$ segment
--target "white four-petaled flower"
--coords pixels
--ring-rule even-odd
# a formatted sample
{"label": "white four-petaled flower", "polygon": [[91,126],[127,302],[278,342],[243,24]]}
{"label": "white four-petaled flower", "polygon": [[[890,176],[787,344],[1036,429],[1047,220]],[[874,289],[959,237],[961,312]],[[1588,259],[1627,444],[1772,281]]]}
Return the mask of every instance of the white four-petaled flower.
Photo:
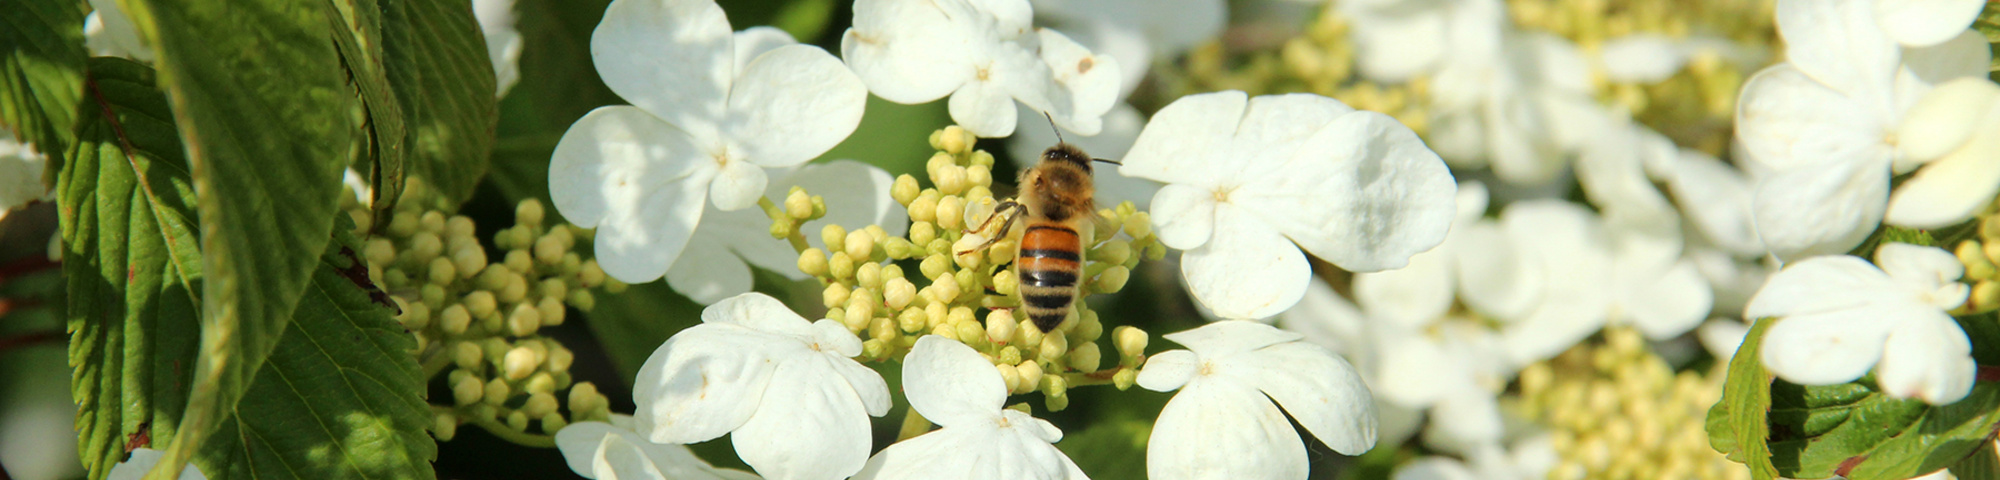
{"label": "white four-petaled flower", "polygon": [[1286,417],[1286,413],[1335,452],[1357,455],[1375,446],[1377,419],[1367,387],[1351,365],[1324,347],[1299,341],[1302,335],[1251,321],[1227,320],[1163,336],[1190,349],[1165,351],[1150,358],[1137,378],[1139,386],[1156,391],[1178,391],[1165,407],[1156,422],[1147,447],[1147,476],[1156,480],[1242,478],[1277,479],[1305,479],[1309,463],[1303,444]]}
{"label": "white four-petaled flower", "polygon": [[569,467],[583,477],[598,480],[755,480],[761,477],[739,470],[716,468],[694,455],[685,445],[653,443],[644,435],[633,430],[635,426],[630,416],[614,415],[609,422],[582,422],[570,425],[555,433],[555,440]]}
{"label": "white four-petaled flower", "polygon": [[1920,398],[1932,404],[1948,404],[1963,398],[1971,388],[1976,368],[1967,336],[1947,312],[1966,302],[1970,288],[1956,281],[1965,271],[1957,257],[1939,248],[1887,242],[1877,250],[1875,265],[1855,256],[1821,256],[1794,262],[1772,276],[1746,307],[1747,318],[1779,317],[1764,337],[1760,358],[1771,371],[1787,381],[1807,385],[1833,384],[1857,380],[1874,367],[1881,390],[1895,398]]}
{"label": "white four-petaled flower", "polygon": [[750,293],[723,300],[703,310],[703,323],[676,333],[647,359],[634,381],[635,421],[655,443],[696,443],[730,433],[737,455],[764,477],[787,480],[844,478],[860,470],[870,453],[869,416],[885,415],[891,403],[886,384],[878,374],[850,358],[861,353],[861,341],[836,321],[826,320],[810,323],[768,295]]}
{"label": "white four-petaled flower", "polygon": [[1373,271],[1402,267],[1411,256],[1440,244],[1453,218],[1454,181],[1443,163],[1411,130],[1384,114],[1354,110],[1334,99],[1308,94],[1250,97],[1238,90],[1185,96],[1156,113],[1125,158],[1119,173],[1168,183],[1154,196],[1151,215],[1163,243],[1184,251],[1181,271],[1195,299],[1221,317],[1240,319],[1268,318],[1297,304],[1306,289],[1311,269],[1301,249],[1350,271]]}
{"label": "white four-petaled flower", "polygon": [[841,62],[817,47],[794,44],[788,35],[764,26],[732,34],[722,9],[710,0],[615,0],[592,37],[592,59],[607,86],[634,105],[601,107],[578,120],[559,141],[550,166],[550,192],[559,211],[578,226],[598,228],[594,250],[607,274],[629,283],[658,279],[680,257],[709,203],[727,212],[751,207],[764,195],[768,180],[763,168],[796,166],[816,157],[847,137],[860,122],[867,90]]}
{"label": "white four-petaled flower", "polygon": [[842,56],[874,94],[888,100],[908,104],[929,102],[949,95],[948,108],[954,121],[981,138],[1010,136],[1016,124],[1015,101],[1050,115],[1059,126],[1090,136],[1100,130],[1101,117],[1117,100],[1121,76],[1119,64],[1113,57],[1096,55],[1057,31],[1032,27],[1033,10],[1027,0],[860,0],[855,3],[853,26],[842,37]]}
{"label": "white four-petaled flower", "polygon": [[856,480],[935,479],[1001,480],[1006,479],[1088,480],[1085,475],[1066,455],[1051,445],[1063,436],[1052,424],[1019,411],[1003,408],[1008,393],[1002,377],[991,363],[965,344],[935,335],[920,338],[904,360],[905,392],[912,408],[943,428],[892,445],[874,456]]}

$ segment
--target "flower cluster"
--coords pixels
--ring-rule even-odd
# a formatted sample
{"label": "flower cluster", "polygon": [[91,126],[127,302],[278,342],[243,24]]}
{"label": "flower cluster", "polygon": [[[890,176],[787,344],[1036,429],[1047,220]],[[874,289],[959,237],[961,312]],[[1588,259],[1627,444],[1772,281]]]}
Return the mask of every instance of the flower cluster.
{"label": "flower cluster", "polygon": [[344,208],[354,219],[358,234],[368,238],[360,254],[367,265],[370,279],[384,288],[398,308],[396,319],[417,336],[417,355],[427,377],[446,372],[453,407],[437,407],[433,434],[441,440],[452,440],[459,423],[472,422],[501,434],[521,434],[538,425],[541,432],[552,434],[572,422],[605,419],[609,404],[590,382],[574,382],[569,371],[575,355],[556,340],[539,335],[541,328],[564,324],[571,307],[588,312],[596,302],[591,288],[602,286],[615,293],[624,287],[604,274],[594,259],[585,259],[572,250],[580,233],[569,226],[545,226],[546,211],[538,200],[521,201],[515,211],[516,225],[495,233],[494,244],[506,252],[492,260],[475,235],[477,227],[470,218],[427,207],[436,203],[427,184],[413,177],[407,184],[393,210],[377,212],[364,203],[367,195],[343,195]]}
{"label": "flower cluster", "polygon": [[1671,365],[1650,351],[1639,332],[1626,327],[1607,330],[1602,340],[1574,348],[1553,359],[1528,366],[1520,373],[1521,393],[1519,408],[1529,417],[1550,427],[1549,442],[1561,460],[1551,468],[1549,478],[1564,479],[1694,478],[1717,479],[1749,479],[1749,472],[1732,464],[1709,446],[1702,419],[1721,395],[1722,372],[1673,371]]}

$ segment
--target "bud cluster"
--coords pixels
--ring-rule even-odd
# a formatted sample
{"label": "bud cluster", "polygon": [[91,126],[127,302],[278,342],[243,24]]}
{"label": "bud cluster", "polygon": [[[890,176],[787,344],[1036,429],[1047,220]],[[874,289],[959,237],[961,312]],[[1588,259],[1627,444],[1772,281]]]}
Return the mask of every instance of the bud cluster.
{"label": "bud cluster", "polygon": [[[1354,108],[1388,114],[1421,135],[1426,133],[1429,119],[1424,103],[1429,93],[1429,78],[1418,77],[1403,83],[1390,85],[1360,80],[1356,74],[1357,62],[1354,42],[1349,39],[1351,23],[1334,8],[1326,8],[1299,36],[1286,40],[1280,48],[1240,52],[1213,41],[1189,51],[1184,73],[1163,72],[1161,76],[1169,79],[1165,98],[1176,98],[1181,95],[1220,90],[1242,90],[1252,95],[1279,93],[1308,92],[1335,98]],[[1240,54],[1249,58],[1232,58]]]}
{"label": "bud cluster", "polygon": [[1687,371],[1677,373],[1647,346],[1639,332],[1627,326],[1606,329],[1603,342],[1585,343],[1553,359],[1528,366],[1519,375],[1521,412],[1551,429],[1552,443],[1562,459],[1550,472],[1550,479],[1616,479],[1661,478],[1748,479],[1747,471],[1710,448],[1704,426],[1708,408],[1719,400],[1724,374],[1720,369],[1708,375]]}
{"label": "bud cluster", "polygon": [[[452,408],[440,409],[432,432],[439,440],[451,440],[459,423],[469,421],[522,434],[537,425],[547,435],[575,421],[608,419],[608,402],[589,382],[574,383],[569,371],[575,355],[557,341],[538,335],[541,328],[563,324],[571,306],[586,312],[596,303],[591,288],[603,287],[615,292],[624,286],[607,277],[594,259],[586,259],[572,249],[589,234],[569,226],[545,227],[546,210],[538,200],[525,200],[516,205],[516,225],[494,233],[493,242],[505,254],[490,256],[477,235],[477,226],[470,218],[434,208],[430,189],[418,178],[410,178],[393,212],[375,212],[344,195],[344,208],[355,220],[357,236],[366,238],[361,254],[372,280],[388,292],[401,311],[395,318],[417,337],[420,361],[428,378],[448,370],[446,385],[451,389]],[[569,415],[559,412],[566,397]],[[390,215],[376,223],[375,214]]]}
{"label": "bud cluster", "polygon": [[1979,314],[2000,310],[2000,266],[2000,233],[2000,214],[1992,213],[1993,207],[1989,206],[1986,212],[1980,217],[1977,232],[1977,238],[1965,240],[1953,247],[1954,253],[1965,266],[1964,281],[1972,283],[1972,289],[1965,305],[1952,312],[1956,315]]}
{"label": "bud cluster", "polygon": [[[880,361],[901,358],[921,336],[934,334],[962,341],[992,360],[1013,394],[1041,392],[1052,411],[1066,407],[1068,387],[1092,384],[1112,384],[1129,389],[1144,358],[1146,333],[1130,327],[1118,327],[1116,367],[1105,368],[1105,355],[1097,342],[1107,331],[1100,317],[1079,297],[1068,320],[1046,333],[1020,312],[1019,280],[1012,267],[1024,225],[1011,228],[1009,237],[987,242],[1009,218],[988,219],[1002,200],[992,195],[994,157],[973,147],[976,137],[956,125],[935,132],[929,140],[938,151],[925,166],[931,187],[923,187],[915,176],[903,175],[895,180],[890,195],[907,210],[912,223],[904,236],[889,236],[881,226],[846,227],[830,224],[818,232],[825,248],[803,248],[797,263],[801,271],[822,281],[826,318],[837,321],[864,339],[862,359]],[[1086,244],[1078,284],[1083,295],[1121,291],[1141,257],[1159,259],[1166,250],[1153,234],[1149,217],[1128,203],[1099,211],[1078,229]],[[796,190],[782,211],[766,207],[775,220],[816,218],[825,208]],[[774,224],[774,237],[783,230]]]}

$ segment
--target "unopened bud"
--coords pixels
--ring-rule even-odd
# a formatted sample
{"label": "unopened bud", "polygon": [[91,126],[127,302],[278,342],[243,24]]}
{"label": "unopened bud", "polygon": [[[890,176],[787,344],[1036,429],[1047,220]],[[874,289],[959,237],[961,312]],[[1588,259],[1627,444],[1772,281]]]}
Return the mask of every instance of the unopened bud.
{"label": "unopened bud", "polygon": [[1021,390],[1022,378],[1015,364],[1003,364],[994,365],[996,369],[1000,374],[1009,392]]}
{"label": "unopened bud", "polygon": [[410,249],[409,253],[413,259],[421,264],[428,264],[431,258],[435,258],[443,252],[443,246],[442,239],[434,233],[428,232],[421,232],[413,236],[410,242]]}
{"label": "unopened bud", "polygon": [[916,299],[916,290],[913,283],[901,278],[896,278],[884,282],[883,294],[886,305],[893,310],[902,310]]}
{"label": "unopened bud", "polygon": [[903,174],[896,178],[892,185],[891,194],[892,198],[901,205],[908,207],[912,201],[916,199],[921,190],[916,179],[912,176],[908,174]]}
{"label": "unopened bud", "polygon": [[432,434],[437,441],[444,442],[450,441],[455,438],[456,427],[458,426],[458,421],[455,415],[449,412],[440,412],[434,415],[434,423],[432,427]]}
{"label": "unopened bud", "polygon": [[960,340],[957,335],[957,330],[951,325],[942,323],[932,328],[931,334],[954,340]]}
{"label": "unopened bud", "polygon": [[393,215],[386,229],[389,236],[394,237],[407,237],[417,232],[419,228],[419,222],[417,213],[405,211],[406,212],[399,212]]}
{"label": "unopened bud", "polygon": [[479,368],[484,360],[483,349],[471,342],[456,342],[450,347],[454,365],[465,371]]}
{"label": "unopened bud", "polygon": [[578,274],[578,278],[582,286],[586,288],[591,288],[605,284],[608,278],[595,259],[591,259],[584,262]]}
{"label": "unopened bud", "polygon": [[1124,264],[1130,258],[1132,251],[1130,243],[1124,240],[1111,240],[1090,251],[1090,257],[1094,261],[1112,264]]}
{"label": "unopened bud", "polygon": [[516,223],[520,225],[540,225],[544,220],[545,212],[544,207],[538,199],[532,198],[521,200],[517,205],[515,215]]}
{"label": "unopened bud", "polygon": [[591,410],[595,401],[599,400],[600,394],[592,382],[579,382],[571,388],[568,394],[568,405],[572,414]]}
{"label": "unopened bud", "polygon": [[928,325],[928,319],[924,310],[917,308],[910,308],[908,309],[902,309],[896,316],[898,327],[901,331],[914,334],[923,331]]}
{"label": "unopened bud", "polygon": [[1134,239],[1143,238],[1152,233],[1152,223],[1149,212],[1136,212],[1125,219],[1122,226],[1126,234]]}
{"label": "unopened bud", "polygon": [[1130,389],[1136,382],[1138,371],[1135,369],[1127,369],[1116,372],[1112,377],[1114,386],[1121,391]]}
{"label": "unopened bud", "polygon": [[363,250],[363,257],[370,265],[387,266],[396,259],[396,251],[391,240],[384,238],[375,238],[368,240]]}
{"label": "unopened bud", "polygon": [[1018,347],[1009,345],[1001,348],[994,357],[994,361],[998,363],[1013,364],[1023,363],[1023,355]]}
{"label": "unopened bud", "polygon": [[812,218],[813,208],[810,194],[798,187],[793,187],[784,200],[784,208],[787,216],[796,221],[804,221]]}
{"label": "unopened bud", "polygon": [[504,403],[507,398],[511,396],[511,388],[502,378],[494,378],[486,382],[483,388],[483,392],[482,403],[496,406]]}
{"label": "unopened bud", "polygon": [[831,277],[835,279],[844,280],[852,279],[856,268],[856,262],[852,257],[848,256],[846,252],[837,252],[832,254],[828,261],[828,272]]}
{"label": "unopened bud", "polygon": [[467,294],[462,301],[471,317],[478,318],[484,318],[495,313],[498,306],[494,296],[490,291],[480,290]]}
{"label": "unopened bud", "polygon": [[552,433],[558,431],[567,426],[568,422],[559,413],[549,413],[541,417],[541,423],[543,432],[548,433]]}
{"label": "unopened bud", "polygon": [[1057,363],[1068,351],[1068,344],[1066,336],[1062,335],[1044,335],[1043,339],[1036,354],[1036,360],[1051,363]]}
{"label": "unopened bud", "polygon": [[[869,328],[873,320],[870,310],[866,308],[856,309],[844,309],[837,309],[842,311],[842,323],[848,328],[850,332],[859,333]],[[852,301],[849,305],[855,305]],[[859,306],[865,307],[865,303]]]}
{"label": "unopened bud", "polygon": [[869,327],[869,336],[873,339],[885,342],[894,341],[900,334],[899,326],[894,319],[886,317],[879,317],[872,320]]}
{"label": "unopened bud", "polygon": [[1068,385],[1066,379],[1058,374],[1054,376],[1050,376],[1040,386],[1042,393],[1047,397],[1052,398],[1065,397]]}
{"label": "unopened bud", "polygon": [[1016,331],[1017,333],[1016,344],[1028,347],[1034,347],[1038,348],[1046,333],[1042,331],[1028,319],[1024,319],[1019,322]]}
{"label": "unopened bud", "polygon": [[430,260],[427,270],[427,276],[430,283],[440,285],[446,285],[458,279],[458,274],[456,270],[455,264],[452,260],[442,257],[438,257]]}
{"label": "unopened bud", "polygon": [[456,405],[460,406],[469,405],[481,401],[485,395],[485,383],[476,377],[470,375],[458,378],[452,385],[453,396]]}
{"label": "unopened bud", "polygon": [[935,297],[940,301],[946,303],[952,303],[958,296],[961,293],[957,282],[953,279],[948,279],[951,281],[938,281],[927,288],[932,291]]}
{"label": "unopened bud", "polygon": [[976,150],[971,153],[968,164],[973,165],[981,165],[990,167],[994,165],[995,161],[994,157],[990,153],[983,150]]}
{"label": "unopened bud", "polygon": [[504,357],[503,372],[506,378],[510,380],[519,380],[527,378],[539,366],[534,351],[525,347],[517,347],[508,351]]}
{"label": "unopened bud", "polygon": [[1097,371],[1101,361],[1101,352],[1096,343],[1084,343],[1079,345],[1068,354],[1068,365],[1073,369],[1085,373],[1089,373]]}
{"label": "unopened bud", "polygon": [[503,265],[509,270],[519,273],[526,273],[532,270],[534,261],[532,256],[528,250],[516,249],[518,250],[510,250],[505,256],[503,260]]}
{"label": "unopened bud", "polygon": [[974,348],[980,348],[988,343],[985,340],[985,329],[976,322],[968,321],[948,323],[955,329],[956,337],[962,342]]}
{"label": "unopened bud", "polygon": [[1103,335],[1103,325],[1096,311],[1079,309],[1077,325],[1070,330],[1070,335],[1076,339],[1074,343],[1093,342]]}
{"label": "unopened bud", "polygon": [[828,308],[842,306],[846,304],[851,293],[850,289],[843,284],[839,283],[831,283],[822,291],[823,305]]}
{"label": "unopened bud", "polygon": [[935,146],[940,150],[956,155],[964,153],[970,149],[976,138],[971,132],[957,125],[951,125],[942,129]]}
{"label": "unopened bud", "polygon": [[519,273],[515,273],[509,272],[507,282],[498,292],[496,297],[499,301],[507,303],[516,303],[524,301],[526,297],[528,286],[526,278]]}
{"label": "unopened bud", "polygon": [[828,261],[825,252],[817,248],[808,248],[800,253],[797,265],[801,272],[816,277],[823,277],[827,275],[828,271]]}
{"label": "unopened bud", "polygon": [[848,233],[846,229],[836,224],[828,224],[821,229],[821,239],[830,254],[844,252],[845,250],[845,243]]}
{"label": "unopened bud", "polygon": [[1021,388],[1014,393],[1024,393],[1032,391],[1040,386],[1043,382],[1043,372],[1039,364],[1034,362],[1020,362],[1017,367],[1017,371],[1021,377]]}
{"label": "unopened bud", "polygon": [[1011,313],[1000,310],[993,310],[988,313],[985,324],[988,338],[995,343],[1005,344],[1013,340],[1017,324],[1015,319]]}
{"label": "unopened bud", "polygon": [[977,269],[985,257],[985,252],[980,250],[987,239],[978,233],[968,233],[952,245],[953,261],[963,269]]}
{"label": "unopened bud", "polygon": [[912,257],[913,245],[908,239],[900,237],[892,237],[885,241],[883,250],[888,258],[898,260],[906,259]]}
{"label": "unopened bud", "polygon": [[1965,278],[1972,279],[1986,279],[1993,278],[1996,272],[1995,264],[1985,255],[1985,251],[1980,241],[1975,240],[1967,240],[1960,243],[1954,252],[1958,259],[1965,267]]}
{"label": "unopened bud", "polygon": [[510,413],[506,416],[505,423],[511,429],[518,431],[525,431],[530,425],[530,419],[525,413],[517,410]]}
{"label": "unopened bud", "polygon": [[1019,284],[1016,274],[1011,270],[1003,270],[994,274],[992,278],[994,293],[1003,296],[1012,296],[1017,292]]}
{"label": "unopened bud", "polygon": [[949,230],[957,230],[965,227],[963,220],[964,202],[962,197],[954,196],[946,196],[939,200],[936,207],[935,220],[939,227]]}
{"label": "unopened bud", "polygon": [[921,247],[927,247],[930,243],[938,238],[936,229],[934,224],[929,223],[915,223],[910,226],[908,238],[912,244]]}
{"label": "unopened bud", "polygon": [[888,344],[881,340],[871,338],[863,341],[861,358],[870,359],[881,359],[886,357],[889,352],[889,348]]}
{"label": "unopened bud", "polygon": [[963,192],[970,184],[967,170],[963,167],[955,165],[946,165],[937,169],[933,177],[934,182],[941,193],[950,196],[955,196]]}
{"label": "unopened bud", "polygon": [[472,318],[467,308],[461,304],[452,304],[441,311],[439,324],[444,333],[448,335],[460,335],[465,333],[470,326]]}
{"label": "unopened bud", "polygon": [[[536,240],[532,249],[534,260],[544,265],[555,265],[560,263],[563,255],[567,250],[563,245],[557,234],[553,232]],[[562,232],[565,230],[557,230],[554,232]]]}
{"label": "unopened bud", "polygon": [[[401,307],[401,314],[395,318],[407,329],[413,331],[421,331],[431,323],[430,307],[423,304],[409,304]],[[402,301],[398,298],[397,302],[401,305]]]}
{"label": "unopened bud", "polygon": [[[939,202],[939,196],[935,189],[926,189],[908,205],[908,214],[913,222],[919,222],[928,223],[937,221],[936,214]],[[913,241],[917,240],[912,236]]]}
{"label": "unopened bud", "polygon": [[531,335],[541,327],[539,311],[533,306],[524,303],[516,305],[506,319],[509,332],[514,336],[521,337]]}
{"label": "unopened bud", "polygon": [[458,249],[453,252],[452,257],[455,273],[462,279],[471,278],[480,273],[486,266],[487,259],[484,250],[476,245],[470,247]]}
{"label": "unopened bud", "polygon": [[975,186],[991,186],[993,179],[991,172],[991,165],[981,165],[975,164],[966,168],[966,179],[969,184]]}
{"label": "unopened bud", "polygon": [[1990,280],[1982,280],[1974,284],[1968,302],[1969,309],[1974,313],[1978,313],[2000,309],[2000,281]]}
{"label": "unopened bud", "polygon": [[530,396],[520,409],[530,417],[540,417],[554,412],[557,407],[557,402],[553,395],[542,393],[530,394]]}
{"label": "unopened bud", "polygon": [[859,262],[866,262],[872,257],[875,244],[875,237],[866,230],[856,230],[848,233],[844,240],[842,252],[847,253],[849,257]]}
{"label": "unopened bud", "polygon": [[785,239],[791,236],[794,231],[794,221],[787,219],[781,220],[773,220],[768,232],[773,239]]}
{"label": "unopened bud", "polygon": [[1093,290],[1100,293],[1111,293],[1120,291],[1129,280],[1130,270],[1123,265],[1114,265],[1100,274],[1093,283]]}

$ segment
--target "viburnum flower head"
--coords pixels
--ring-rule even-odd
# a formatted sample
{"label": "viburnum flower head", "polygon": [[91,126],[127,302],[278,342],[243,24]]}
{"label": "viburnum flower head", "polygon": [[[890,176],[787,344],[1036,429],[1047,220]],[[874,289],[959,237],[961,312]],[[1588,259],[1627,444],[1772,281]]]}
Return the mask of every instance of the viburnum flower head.
{"label": "viburnum flower head", "polygon": [[1976,369],[1967,335],[1947,312],[1965,303],[1971,289],[1958,281],[1965,269],[1954,255],[1939,248],[1887,242],[1876,251],[1876,264],[1848,255],[1814,257],[1795,262],[1773,275],[1746,307],[1746,318],[1777,317],[1777,322],[1764,334],[1760,359],[1778,377],[1803,385],[1837,384],[1856,380],[1873,368],[1880,388],[1893,398],[1920,398],[1932,404],[1948,404],[1963,398],[1970,391]]}
{"label": "viburnum flower head", "polygon": [[1101,129],[1101,118],[1117,100],[1121,73],[1116,59],[1096,54],[1054,30],[1032,27],[1033,10],[1027,0],[858,0],[854,5],[854,22],[842,39],[842,56],[875,95],[894,102],[909,104],[929,102],[949,95],[948,108],[954,122],[980,137],[1004,137],[1013,133],[1017,118],[1013,103],[1017,101],[1033,110],[1047,113],[1058,126],[1085,135],[1094,135]]}
{"label": "viburnum flower head", "polygon": [[1005,382],[992,363],[963,343],[933,335],[920,338],[904,360],[903,380],[911,408],[943,428],[894,444],[874,456],[856,479],[954,479],[997,480],[1010,479],[1087,480],[1087,476],[1064,454],[1051,444],[1062,439],[1062,433],[1050,423],[1016,410],[1002,408],[1008,395]]}
{"label": "viburnum flower head", "polygon": [[[666,273],[666,280],[675,291],[699,303],[708,304],[751,291],[753,284],[752,266],[796,280],[805,280],[809,276],[797,268],[798,253],[786,242],[773,240],[770,235],[771,219],[760,209],[722,211],[710,206],[680,257]],[[808,164],[779,174],[766,190],[766,197],[781,204],[793,185],[800,187],[824,199],[826,215],[798,227],[804,232],[818,232],[827,224],[849,226],[880,225],[888,236],[901,236],[907,227],[907,209],[895,203],[890,194],[894,179],[881,168],[853,160],[838,160],[829,162]],[[819,235],[806,235],[807,241],[815,247],[824,247]]]}
{"label": "viburnum flower head", "polygon": [[870,416],[886,415],[892,400],[881,376],[850,358],[861,354],[861,341],[837,321],[808,322],[775,299],[760,293],[749,293],[718,302],[703,311],[702,323],[676,333],[647,359],[634,381],[635,423],[654,443],[695,443],[730,434],[738,456],[764,477],[787,480],[842,479],[860,470],[870,454]]}
{"label": "viburnum flower head", "polygon": [[572,223],[597,230],[594,250],[607,274],[633,284],[660,278],[682,253],[709,203],[726,212],[754,206],[769,184],[764,168],[797,166],[827,151],[854,131],[862,115],[868,91],[841,62],[817,47],[796,44],[784,32],[763,26],[732,34],[722,9],[710,0],[614,0],[591,38],[592,58],[605,84],[633,105],[600,107],[577,121],[559,141],[550,166],[550,189],[556,207]]}
{"label": "viburnum flower head", "polygon": [[1305,292],[1311,272],[1303,250],[1350,271],[1365,272],[1403,267],[1411,256],[1440,244],[1454,216],[1455,183],[1444,164],[1411,130],[1385,115],[1351,108],[1334,99],[1310,94],[1273,95],[1251,98],[1239,90],[1184,96],[1155,114],[1124,159],[1120,174],[1168,183],[1152,199],[1152,217],[1162,242],[1184,252],[1181,271],[1195,299],[1222,318],[1253,319],[1270,317],[1295,305]]}
{"label": "viburnum flower head", "polygon": [[685,445],[653,443],[645,435],[632,430],[636,426],[630,416],[613,415],[608,422],[580,422],[563,428],[555,434],[555,441],[570,468],[585,478],[600,480],[754,480],[761,477],[739,470],[716,468],[694,455]]}
{"label": "viburnum flower head", "polygon": [[1156,420],[1147,448],[1148,477],[1157,480],[1239,478],[1270,479],[1306,479],[1309,463],[1303,444],[1285,413],[1334,451],[1357,456],[1375,445],[1377,420],[1370,393],[1353,366],[1324,347],[1300,341],[1302,335],[1253,321],[1224,320],[1191,330],[1162,336],[1189,349],[1171,350],[1150,357],[1136,380],[1145,389],[1164,392],[1178,390]]}

